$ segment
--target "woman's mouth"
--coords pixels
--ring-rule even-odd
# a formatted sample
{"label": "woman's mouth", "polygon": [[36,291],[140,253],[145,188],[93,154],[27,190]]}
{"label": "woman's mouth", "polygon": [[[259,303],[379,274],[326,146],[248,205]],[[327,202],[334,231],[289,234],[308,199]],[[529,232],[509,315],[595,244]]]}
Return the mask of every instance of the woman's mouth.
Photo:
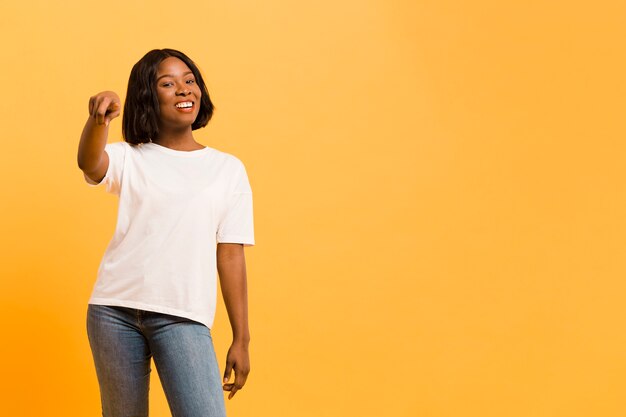
{"label": "woman's mouth", "polygon": [[194,103],[190,101],[186,101],[184,102],[180,102],[175,104],[176,109],[183,112],[192,112]]}

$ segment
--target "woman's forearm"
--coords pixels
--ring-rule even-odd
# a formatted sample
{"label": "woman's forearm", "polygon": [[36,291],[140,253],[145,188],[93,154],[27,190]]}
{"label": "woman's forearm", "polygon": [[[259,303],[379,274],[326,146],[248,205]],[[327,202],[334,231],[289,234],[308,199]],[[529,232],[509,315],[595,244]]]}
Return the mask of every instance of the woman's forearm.
{"label": "woman's forearm", "polygon": [[233,343],[249,344],[250,336],[248,324],[247,279],[244,251],[243,245],[235,243],[219,243],[217,246],[217,266],[221,288],[225,304],[233,332]]}
{"label": "woman's forearm", "polygon": [[105,145],[107,144],[108,129],[108,125],[97,124],[96,120],[90,116],[85,125],[80,140],[78,150],[77,160],[79,168],[85,172],[90,172],[95,170],[99,165],[104,152]]}

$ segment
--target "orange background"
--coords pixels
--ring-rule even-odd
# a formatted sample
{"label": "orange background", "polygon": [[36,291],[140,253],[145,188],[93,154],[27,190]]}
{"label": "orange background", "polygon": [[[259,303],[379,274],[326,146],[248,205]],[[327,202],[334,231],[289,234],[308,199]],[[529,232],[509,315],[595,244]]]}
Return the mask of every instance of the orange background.
{"label": "orange background", "polygon": [[[2,99],[0,103],[2,138],[0,161],[1,216],[0,353],[2,416],[100,416],[98,385],[86,335],[86,306],[102,254],[114,230],[117,199],[100,189],[89,189],[75,161],[89,96],[109,88],[124,97],[130,68],[148,49],[168,47],[183,50],[200,65],[217,108],[213,121],[195,136],[201,143],[237,155],[246,165],[254,195],[256,246],[247,250],[252,369],[246,387],[227,403],[228,416],[281,417],[359,416],[452,417],[625,416],[626,314],[625,310],[626,190],[624,126],[626,7],[622,1],[571,2],[419,1],[215,2],[124,1],[94,2],[4,1],[0,9]],[[231,334],[223,303],[219,304],[213,335],[222,372]],[[151,416],[170,416],[156,372],[152,373]],[[111,141],[121,140],[120,119],[113,122]]]}

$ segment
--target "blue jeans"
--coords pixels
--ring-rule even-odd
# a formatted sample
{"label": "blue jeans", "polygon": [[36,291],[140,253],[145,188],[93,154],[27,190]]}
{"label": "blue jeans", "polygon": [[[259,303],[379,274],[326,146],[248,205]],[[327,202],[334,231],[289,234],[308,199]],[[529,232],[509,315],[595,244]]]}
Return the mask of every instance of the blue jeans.
{"label": "blue jeans", "polygon": [[173,417],[225,417],[224,392],[210,330],[204,324],[182,317],[131,308],[88,304],[87,315],[87,332],[100,389],[103,417],[148,417],[148,395],[151,369],[149,361],[153,358]]}

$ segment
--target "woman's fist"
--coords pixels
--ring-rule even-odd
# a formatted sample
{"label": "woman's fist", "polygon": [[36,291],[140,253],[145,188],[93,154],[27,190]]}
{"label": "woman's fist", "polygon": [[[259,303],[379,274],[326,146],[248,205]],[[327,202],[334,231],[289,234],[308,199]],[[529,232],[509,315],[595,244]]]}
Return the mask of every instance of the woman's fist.
{"label": "woman's fist", "polygon": [[90,117],[93,117],[98,125],[108,125],[111,120],[119,116],[121,109],[120,99],[116,93],[111,91],[104,91],[90,98],[89,103],[89,109]]}

